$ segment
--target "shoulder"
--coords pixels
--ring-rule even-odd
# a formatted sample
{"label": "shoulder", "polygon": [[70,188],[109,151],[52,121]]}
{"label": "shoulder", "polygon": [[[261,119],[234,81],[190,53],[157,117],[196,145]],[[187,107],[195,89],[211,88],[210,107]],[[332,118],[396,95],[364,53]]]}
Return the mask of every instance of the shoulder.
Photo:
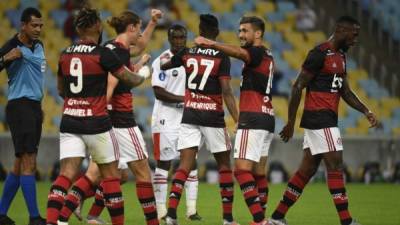
{"label": "shoulder", "polygon": [[12,49],[20,45],[21,45],[19,41],[18,40],[17,35],[15,35],[10,39],[2,46],[1,51],[2,52],[7,52]]}

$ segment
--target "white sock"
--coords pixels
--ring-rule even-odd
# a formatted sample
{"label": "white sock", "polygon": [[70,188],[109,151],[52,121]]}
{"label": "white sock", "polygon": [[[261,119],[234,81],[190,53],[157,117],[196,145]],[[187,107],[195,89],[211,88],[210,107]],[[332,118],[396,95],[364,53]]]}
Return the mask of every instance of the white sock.
{"label": "white sock", "polygon": [[167,211],[166,204],[167,199],[167,195],[168,183],[167,184],[168,178],[168,171],[160,168],[156,168],[155,171],[153,178],[153,185],[156,202],[157,211],[158,213],[158,217],[160,218],[166,215]]}
{"label": "white sock", "polygon": [[185,183],[186,201],[187,211],[186,215],[188,216],[192,215],[196,213],[196,207],[198,191],[198,173],[197,168],[196,170],[192,170],[189,174],[189,177],[188,177],[186,182]]}

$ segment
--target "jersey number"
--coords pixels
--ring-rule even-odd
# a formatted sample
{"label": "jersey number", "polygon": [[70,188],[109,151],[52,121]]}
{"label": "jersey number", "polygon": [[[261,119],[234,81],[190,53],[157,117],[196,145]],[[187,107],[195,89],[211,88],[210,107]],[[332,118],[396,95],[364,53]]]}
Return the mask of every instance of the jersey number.
{"label": "jersey number", "polygon": [[77,80],[76,84],[74,83],[70,83],[70,89],[72,93],[76,94],[82,91],[83,85],[82,67],[82,63],[80,59],[75,57],[71,59],[70,68],[70,75],[77,78]]}
{"label": "jersey number", "polygon": [[269,74],[267,86],[266,90],[266,94],[270,94],[271,88],[272,88],[273,74],[273,61],[271,61],[269,67]]}
{"label": "jersey number", "polygon": [[[187,65],[188,67],[193,66],[193,70],[188,79],[188,88],[193,90],[197,89],[197,84],[193,82],[198,73],[198,67],[199,69],[198,61],[194,58],[189,58],[187,61]],[[214,66],[214,62],[213,60],[201,59],[200,61],[200,65],[205,66],[206,66],[199,86],[198,87],[199,90],[203,90],[205,85],[207,81],[207,79],[211,72]]]}

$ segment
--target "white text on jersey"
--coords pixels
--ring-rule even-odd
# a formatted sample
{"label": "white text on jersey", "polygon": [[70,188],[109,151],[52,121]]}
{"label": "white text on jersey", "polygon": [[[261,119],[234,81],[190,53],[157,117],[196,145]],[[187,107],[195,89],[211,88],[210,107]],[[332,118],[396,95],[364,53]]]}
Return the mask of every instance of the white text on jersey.
{"label": "white text on jersey", "polygon": [[82,53],[89,53],[93,51],[96,47],[97,46],[81,45],[75,45],[68,47],[66,50],[67,53],[71,53],[75,52]]}

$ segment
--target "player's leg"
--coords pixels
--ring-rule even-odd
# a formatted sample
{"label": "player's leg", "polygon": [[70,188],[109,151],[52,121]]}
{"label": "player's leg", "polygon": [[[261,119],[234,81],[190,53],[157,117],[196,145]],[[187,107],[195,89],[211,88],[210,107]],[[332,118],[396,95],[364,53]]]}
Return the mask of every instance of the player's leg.
{"label": "player's leg", "polygon": [[60,211],[64,204],[64,198],[67,194],[67,192],[78,174],[79,173],[81,164],[86,154],[86,147],[80,135],[78,135],[67,133],[60,133],[60,174],[53,183],[50,189],[50,192],[48,196],[47,211],[47,224],[57,225],[57,221],[59,216]]}
{"label": "player's leg", "polygon": [[183,190],[186,181],[189,175],[189,172],[193,166],[195,162],[198,149],[198,147],[193,147],[187,148],[180,150],[180,164],[173,177],[171,188],[169,196],[169,200],[166,221],[168,225],[173,224],[177,224],[175,220],[172,224],[169,219],[176,220],[177,218],[177,209]]}
{"label": "player's leg", "polygon": [[234,197],[234,188],[233,173],[232,173],[230,157],[232,146],[230,138],[226,128],[201,127],[202,134],[204,135],[204,139],[206,147],[213,155],[217,163],[219,171],[219,180],[220,192],[222,204],[222,210],[223,224],[236,224],[233,218],[232,212],[232,208]]}
{"label": "player's leg", "polygon": [[267,131],[262,131],[258,130],[257,132],[259,132],[261,136],[264,136],[264,142],[262,146],[261,147],[261,155],[260,160],[258,163],[254,164],[253,171],[253,176],[254,176],[258,191],[260,198],[260,203],[263,209],[265,216],[266,207],[267,209],[268,196],[269,188],[268,190],[267,169],[267,162],[270,146],[273,139],[274,134]]}
{"label": "player's leg", "polygon": [[346,192],[345,183],[343,175],[343,164],[342,153],[343,151],[338,149],[338,151],[334,151],[323,154],[323,158],[327,171],[327,184],[337,210],[340,220],[341,225],[347,225],[351,224],[353,220],[349,211],[348,206],[348,198]]}
{"label": "player's leg", "polygon": [[121,163],[126,163],[128,167],[136,177],[136,195],[141,205],[146,221],[146,225],[158,225],[159,223],[157,216],[156,204],[154,194],[152,183],[151,174],[151,170],[149,166],[148,158],[148,154],[145,143],[140,130],[136,125],[135,127],[123,128],[113,128],[117,138],[119,146],[119,150],[121,155],[120,160]]}
{"label": "player's leg", "polygon": [[153,180],[153,184],[156,202],[157,207],[158,219],[165,218],[165,217],[167,213],[167,209],[166,204],[168,188],[168,174],[171,166],[171,162],[170,160],[166,161],[161,160],[157,160],[157,163],[155,171]]}
{"label": "player's leg", "polygon": [[158,225],[159,223],[157,212],[156,202],[152,184],[151,171],[147,157],[144,159],[129,162],[128,165],[130,169],[136,177],[136,194],[141,205],[146,221],[146,225]]}
{"label": "player's leg", "polygon": [[184,186],[184,185],[195,162],[198,149],[202,140],[202,135],[199,126],[192,125],[188,124],[181,124],[180,130],[179,130],[178,149],[180,153],[180,161],[179,166],[175,173],[173,177],[169,198],[168,208],[166,220],[167,225],[177,225],[177,214],[176,212]]}
{"label": "player's leg", "polygon": [[20,157],[16,157],[14,161],[13,167],[12,171],[8,174],[3,187],[3,191],[0,202],[0,224],[9,225],[14,225],[15,223],[12,219],[7,216],[7,213],[12,202],[20,186],[20,177],[21,165],[21,161]]}
{"label": "player's leg", "polygon": [[200,215],[198,214],[197,209],[198,186],[199,183],[198,178],[198,173],[196,160],[193,166],[185,183],[186,203],[186,216],[188,219],[193,221],[202,219]]}
{"label": "player's leg", "polygon": [[[84,176],[80,177],[74,184],[69,192],[65,198],[65,203],[61,210],[59,217],[59,221],[63,222],[67,222],[74,211],[78,208],[80,204],[82,204],[84,199],[94,195],[94,191],[95,187],[99,182],[100,178],[100,174],[98,166],[92,161],[91,161],[87,170]],[[80,220],[82,220],[82,216],[81,218]]]}
{"label": "player's leg", "polygon": [[253,174],[257,188],[259,195],[260,200],[260,204],[263,210],[264,215],[265,214],[267,207],[269,188],[268,189],[267,170],[267,162],[268,156],[263,156],[260,159],[259,163],[254,164],[253,170]]}
{"label": "player's leg", "polygon": [[310,132],[310,129],[305,131],[303,146],[304,151],[302,160],[301,164],[299,168],[294,175],[290,179],[287,187],[283,195],[282,199],[273,213],[271,217],[271,222],[277,222],[273,224],[279,224],[280,221],[284,221],[284,217],[291,206],[298,200],[302,193],[304,188],[314,174],[317,170],[322,159],[322,156],[318,150],[318,145],[315,143],[320,141]]}
{"label": "player's leg", "polygon": [[167,213],[167,209],[166,205],[168,186],[168,177],[169,171],[171,167],[171,160],[175,158],[175,156],[179,157],[179,154],[176,150],[176,144],[171,141],[165,133],[153,133],[153,149],[154,157],[157,162],[153,179],[153,184],[156,202],[157,207],[158,219],[165,218]]}
{"label": "player's leg", "polygon": [[105,204],[109,212],[111,219],[113,225],[124,225],[124,200],[122,196],[120,181],[120,173],[118,169],[118,162],[120,155],[118,143],[114,130],[110,130],[110,131],[99,134],[93,135],[85,135],[85,138],[87,141],[88,148],[94,162],[98,165],[102,179],[101,184],[103,188],[103,193]]}
{"label": "player's leg", "polygon": [[253,175],[253,170],[254,164],[258,163],[261,157],[261,148],[264,142],[264,138],[266,131],[260,131],[248,129],[239,129],[236,134],[234,152],[235,164],[235,177],[239,184],[246,203],[251,214],[253,219],[253,223],[258,224],[265,223],[264,218],[265,220],[263,209],[260,203],[260,200],[256,182]]}

